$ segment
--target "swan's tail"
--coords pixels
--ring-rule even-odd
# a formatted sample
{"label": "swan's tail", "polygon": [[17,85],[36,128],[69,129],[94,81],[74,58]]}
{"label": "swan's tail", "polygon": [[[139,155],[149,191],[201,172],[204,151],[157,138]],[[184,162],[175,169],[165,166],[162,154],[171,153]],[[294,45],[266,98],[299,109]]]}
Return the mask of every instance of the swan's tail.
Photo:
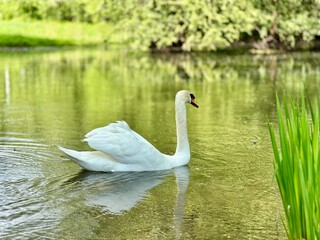
{"label": "swan's tail", "polygon": [[88,170],[92,171],[96,171],[113,172],[114,170],[114,166],[115,162],[110,158],[110,156],[101,152],[95,151],[77,151],[69,149],[68,149],[58,146],[59,149],[66,154],[73,160],[82,167]]}
{"label": "swan's tail", "polygon": [[66,154],[76,160],[80,160],[81,156],[81,152],[76,151],[74,150],[68,149],[58,146],[59,149]]}

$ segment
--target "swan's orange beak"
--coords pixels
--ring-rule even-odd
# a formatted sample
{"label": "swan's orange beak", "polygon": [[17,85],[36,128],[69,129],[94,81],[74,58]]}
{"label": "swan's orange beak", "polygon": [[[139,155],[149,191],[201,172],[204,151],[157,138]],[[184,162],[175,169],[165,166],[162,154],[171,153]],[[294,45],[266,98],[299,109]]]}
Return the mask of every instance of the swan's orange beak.
{"label": "swan's orange beak", "polygon": [[191,100],[191,105],[192,105],[197,108],[198,108],[200,107],[196,104],[194,99]]}

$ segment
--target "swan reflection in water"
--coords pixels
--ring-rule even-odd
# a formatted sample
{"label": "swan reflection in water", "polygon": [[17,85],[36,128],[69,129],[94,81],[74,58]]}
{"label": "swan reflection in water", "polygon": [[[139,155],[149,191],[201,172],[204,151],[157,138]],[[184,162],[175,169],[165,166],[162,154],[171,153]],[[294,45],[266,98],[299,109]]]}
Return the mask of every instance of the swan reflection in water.
{"label": "swan reflection in water", "polygon": [[168,170],[147,172],[128,172],[106,173],[82,172],[75,178],[68,180],[73,182],[77,181],[80,185],[76,185],[81,189],[85,188],[90,190],[86,196],[88,205],[93,206],[98,206],[104,211],[114,214],[119,215],[133,208],[137,204],[146,196],[147,192],[161,183],[165,180],[165,178],[174,174],[176,178],[177,189],[176,198],[176,204],[174,214],[174,221],[177,232],[179,231],[184,217],[184,207],[185,197],[189,182],[189,169],[187,165]]}

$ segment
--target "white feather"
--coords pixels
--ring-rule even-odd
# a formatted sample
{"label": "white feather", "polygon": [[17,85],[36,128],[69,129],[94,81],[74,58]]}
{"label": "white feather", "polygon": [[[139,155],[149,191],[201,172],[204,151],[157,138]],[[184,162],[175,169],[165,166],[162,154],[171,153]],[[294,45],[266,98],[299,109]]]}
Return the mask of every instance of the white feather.
{"label": "white feather", "polygon": [[136,164],[145,163],[152,164],[153,160],[160,158],[162,158],[162,154],[153,146],[146,140],[141,136],[129,128],[128,124],[123,121],[119,121],[111,124],[105,127],[96,129],[87,134],[84,140],[92,148],[98,151],[105,153],[109,155],[115,160],[121,163],[127,164],[136,163]]}

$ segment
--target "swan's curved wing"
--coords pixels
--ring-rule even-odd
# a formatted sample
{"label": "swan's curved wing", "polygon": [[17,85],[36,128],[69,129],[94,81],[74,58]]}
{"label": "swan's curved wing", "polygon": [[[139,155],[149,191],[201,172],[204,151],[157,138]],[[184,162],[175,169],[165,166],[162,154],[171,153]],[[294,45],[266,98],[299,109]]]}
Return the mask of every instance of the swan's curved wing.
{"label": "swan's curved wing", "polygon": [[144,163],[144,165],[147,163],[152,164],[152,162],[157,160],[161,154],[158,150],[145,139],[141,136],[132,130],[130,128],[126,122],[122,121],[117,121],[116,123],[112,123],[104,127],[95,129],[88,133],[83,141],[87,142],[89,146],[96,150],[100,151],[112,156],[116,160],[122,163],[129,164],[135,164]]}

